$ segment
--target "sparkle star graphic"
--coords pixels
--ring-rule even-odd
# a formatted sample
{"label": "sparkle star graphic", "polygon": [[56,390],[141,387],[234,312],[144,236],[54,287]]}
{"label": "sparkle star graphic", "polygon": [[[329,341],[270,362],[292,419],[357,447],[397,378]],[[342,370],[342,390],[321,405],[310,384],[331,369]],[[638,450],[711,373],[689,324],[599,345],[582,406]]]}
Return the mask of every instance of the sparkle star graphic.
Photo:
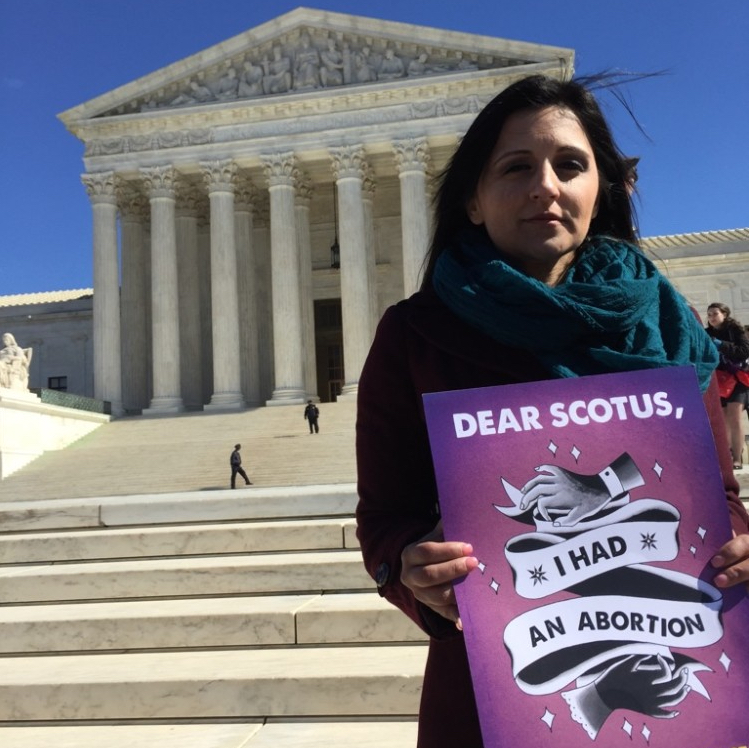
{"label": "sparkle star graphic", "polygon": [[529,573],[533,581],[534,586],[543,582],[548,581],[546,576],[546,572],[544,572],[542,566],[540,566],[530,571],[529,569]]}
{"label": "sparkle star graphic", "polygon": [[655,533],[641,533],[642,549],[646,549],[651,550],[657,548]]}

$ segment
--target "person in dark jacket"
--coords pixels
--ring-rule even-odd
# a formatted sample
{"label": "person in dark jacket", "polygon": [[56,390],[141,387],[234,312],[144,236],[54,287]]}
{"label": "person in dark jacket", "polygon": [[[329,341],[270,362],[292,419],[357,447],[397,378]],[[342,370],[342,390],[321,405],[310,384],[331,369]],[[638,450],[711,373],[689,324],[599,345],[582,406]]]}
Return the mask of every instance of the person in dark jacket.
{"label": "person in dark jacket", "polygon": [[743,426],[744,411],[749,405],[749,387],[746,383],[749,379],[749,372],[742,372],[741,368],[749,359],[749,337],[744,327],[731,316],[731,310],[726,304],[715,302],[709,305],[707,311],[708,324],[707,331],[715,343],[720,355],[718,369],[729,375],[733,380],[733,389],[729,395],[721,400],[730,447],[733,457],[733,468],[739,471],[743,466],[743,451],[745,447],[745,438]]}
{"label": "person in dark jacket", "polygon": [[749,519],[738,497],[713,372],[719,357],[694,313],[638,249],[631,204],[631,162],[618,150],[596,100],[583,83],[533,76],[511,85],[490,102],[471,125],[442,177],[435,205],[435,230],[420,292],[385,311],[359,381],[357,427],[358,494],[357,532],[366,566],[381,594],[418,624],[431,637],[419,716],[419,748],[481,747],[483,743],[453,583],[478,568],[470,543],[443,540],[434,470],[422,402],[423,393],[545,380],[561,377],[691,364],[697,372],[718,450],[735,539],[728,540],[714,560],[716,586],[723,587],[749,582]]}
{"label": "person in dark jacket", "polygon": [[308,421],[309,425],[310,434],[315,433],[319,433],[319,427],[318,422],[319,414],[319,410],[312,400],[309,400],[304,411],[304,418]]}
{"label": "person in dark jacket", "polygon": [[231,474],[231,488],[235,490],[236,477],[238,473],[245,481],[246,486],[252,484],[243,468],[241,467],[242,461],[240,453],[241,448],[241,444],[236,444],[230,456]]}

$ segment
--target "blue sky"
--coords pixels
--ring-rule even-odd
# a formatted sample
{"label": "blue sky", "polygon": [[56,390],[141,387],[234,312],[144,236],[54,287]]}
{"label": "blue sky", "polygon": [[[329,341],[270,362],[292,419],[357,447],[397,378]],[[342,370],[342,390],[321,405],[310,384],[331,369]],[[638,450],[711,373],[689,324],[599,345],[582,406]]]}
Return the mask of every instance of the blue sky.
{"label": "blue sky", "polygon": [[[627,86],[630,103],[648,138],[639,132],[623,108],[612,99],[603,101],[623,150],[641,156],[639,217],[643,236],[749,227],[749,0],[626,0],[446,0],[428,3],[411,0],[309,0],[308,7],[571,48],[575,49],[577,73],[586,74],[613,68],[637,72],[669,71],[664,75]],[[296,8],[301,2],[265,3],[241,0],[0,0],[0,168],[0,295],[88,287],[92,284],[90,207],[80,179],[83,147],[56,118],[56,114]]]}

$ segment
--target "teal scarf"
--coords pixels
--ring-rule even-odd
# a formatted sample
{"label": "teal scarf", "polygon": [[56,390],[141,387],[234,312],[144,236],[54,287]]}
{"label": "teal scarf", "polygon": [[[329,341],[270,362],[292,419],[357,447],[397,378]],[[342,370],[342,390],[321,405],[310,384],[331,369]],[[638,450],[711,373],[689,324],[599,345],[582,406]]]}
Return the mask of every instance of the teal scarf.
{"label": "teal scarf", "polygon": [[520,272],[503,259],[483,231],[471,230],[461,236],[459,259],[450,248],[441,254],[435,266],[433,285],[438,296],[459,317],[501,343],[533,352],[554,377],[568,377],[692,364],[695,368],[701,387],[705,392],[718,361],[717,350],[683,298],[634,245],[605,237],[596,237],[586,242],[574,264],[559,285],[551,287]]}

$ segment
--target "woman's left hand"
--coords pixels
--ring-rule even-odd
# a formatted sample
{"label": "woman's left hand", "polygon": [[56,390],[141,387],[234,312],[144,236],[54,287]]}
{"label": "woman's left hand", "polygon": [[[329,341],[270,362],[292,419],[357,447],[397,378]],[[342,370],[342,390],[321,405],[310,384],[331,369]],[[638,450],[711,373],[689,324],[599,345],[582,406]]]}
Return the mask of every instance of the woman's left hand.
{"label": "woman's left hand", "polygon": [[713,558],[711,563],[714,568],[720,569],[713,581],[718,588],[725,588],[744,583],[749,591],[749,534],[737,535],[723,546]]}

